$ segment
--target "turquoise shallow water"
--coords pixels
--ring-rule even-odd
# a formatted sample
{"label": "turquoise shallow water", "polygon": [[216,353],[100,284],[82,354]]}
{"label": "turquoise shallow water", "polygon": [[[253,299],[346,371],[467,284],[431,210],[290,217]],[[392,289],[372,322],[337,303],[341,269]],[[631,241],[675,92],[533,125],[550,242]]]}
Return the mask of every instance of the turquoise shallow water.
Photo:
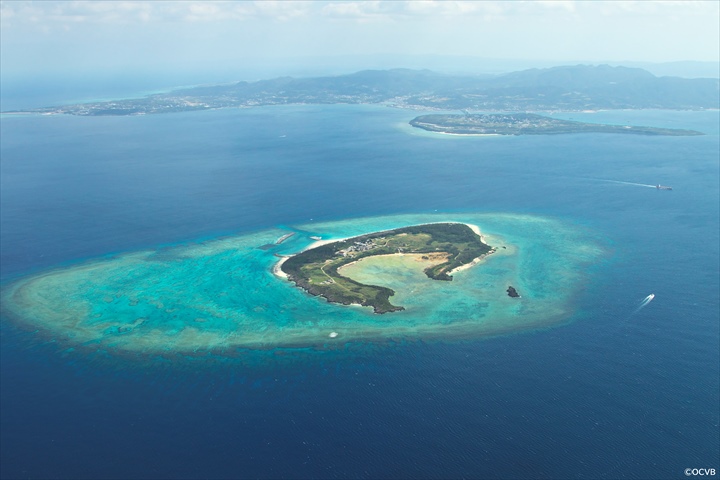
{"label": "turquoise shallow water", "polygon": [[[133,288],[121,293],[110,288],[59,299],[64,304],[97,306],[95,314],[140,309],[150,320],[130,331],[113,331],[106,317],[90,318],[95,324],[108,323],[96,338],[85,341],[37,324],[0,311],[0,478],[603,478],[679,478],[686,468],[717,468],[718,438],[720,207],[718,112],[622,111],[566,115],[576,119],[693,129],[707,133],[696,138],[595,135],[471,138],[409,134],[406,123],[418,113],[378,107],[337,105],[274,107],[138,117],[3,117],[0,171],[0,279],[5,287],[49,273],[98,264],[115,265],[114,286],[124,286],[128,262],[143,266],[134,273],[156,296],[163,289],[174,300],[159,310]],[[310,243],[309,235],[340,237],[393,226],[395,215],[409,213],[408,221],[452,220],[472,222],[517,248],[516,272],[539,272],[542,266],[572,273],[567,322],[507,335],[449,338],[446,324],[437,338],[418,334],[416,326],[401,334],[350,341],[347,332],[331,344],[325,328],[317,328],[322,344],[307,348],[215,348],[212,352],[172,354],[186,322],[205,326],[183,308],[200,298],[217,311],[235,311],[238,318],[304,321],[303,332],[333,319],[385,323],[391,317],[325,303],[272,276],[273,252],[256,249],[290,231],[299,231],[276,250],[280,255],[296,252]],[[467,281],[478,292],[508,258],[497,256],[434,288],[457,288],[457,301],[428,305],[434,322],[453,317],[453,312],[487,313],[494,303],[459,292]],[[530,275],[516,279],[524,302],[561,292],[547,282],[563,276]],[[571,244],[601,245],[601,256],[575,270],[564,267],[582,258],[565,258]],[[398,291],[397,298],[409,320],[424,298]],[[161,343],[141,344],[139,334],[159,321]],[[285,302],[245,303],[264,290]],[[609,181],[673,185],[670,192]],[[248,244],[237,251],[217,249],[216,240]],[[225,321],[217,320],[215,339],[229,337]],[[636,313],[639,303],[652,292],[656,299]],[[402,270],[403,278],[420,281],[416,271]],[[483,211],[525,216],[520,221]],[[385,262],[376,271],[392,279]],[[138,305],[131,306],[127,293],[138,295]],[[551,219],[547,228],[529,218]],[[191,256],[199,248],[217,253]],[[126,315],[125,326],[141,317]],[[126,341],[140,350],[123,349]]]}
{"label": "turquoise shallow water", "polygon": [[[243,347],[303,346],[346,341],[412,337],[469,337],[521,330],[561,322],[573,313],[572,301],[583,281],[583,266],[597,261],[603,253],[599,243],[586,232],[552,219],[535,216],[500,214],[423,214],[365,218],[334,222],[299,225],[295,235],[271,248],[258,248],[275,242],[288,231],[278,229],[184,245],[118,255],[24,278],[6,287],[2,295],[5,310],[22,321],[52,333],[62,340],[82,344],[100,343],[113,348],[149,352],[221,350]],[[296,252],[314,242],[311,236],[333,239],[415,224],[439,221],[459,221],[479,225],[489,244],[498,250],[480,264],[456,273],[452,282],[432,281],[410,264],[376,262],[354,266],[355,275],[368,283],[386,285],[399,292],[394,300],[407,310],[381,315],[372,314],[372,308],[332,304],[299,290],[291,282],[272,273],[279,255]],[[523,296],[517,300],[507,296],[505,289],[512,284]]]}

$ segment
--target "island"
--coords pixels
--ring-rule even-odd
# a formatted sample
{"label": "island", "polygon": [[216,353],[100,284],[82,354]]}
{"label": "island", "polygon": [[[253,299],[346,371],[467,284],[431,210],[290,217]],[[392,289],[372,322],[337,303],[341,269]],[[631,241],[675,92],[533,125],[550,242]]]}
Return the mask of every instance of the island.
{"label": "island", "polygon": [[492,247],[483,242],[482,236],[469,225],[460,223],[435,223],[419,225],[372,233],[319,245],[282,260],[279,268],[289,279],[312,295],[324,297],[330,302],[347,305],[354,304],[373,307],[375,313],[381,314],[405,309],[401,306],[395,306],[389,300],[395,293],[391,288],[364,284],[342,275],[341,268],[370,256],[404,254],[419,254],[433,263],[423,271],[431,279],[451,282],[453,271],[471,265],[495,251]]}
{"label": "island", "polygon": [[639,126],[598,124],[567,120],[529,113],[505,113],[503,114],[450,114],[446,115],[436,114],[419,116],[408,122],[414,127],[433,132],[446,134],[479,136],[488,135],[544,135],[582,133],[602,133],[625,134],[671,136],[683,136],[704,135],[699,131]]}
{"label": "island", "polygon": [[464,110],[506,112],[577,111],[608,109],[676,109],[680,110],[715,109],[720,101],[720,80],[713,78],[697,78],[657,77],[643,69],[604,65],[573,65],[539,69],[532,69],[498,75],[448,75],[425,70],[396,69],[386,70],[367,70],[345,75],[305,78],[285,77],[180,88],[143,97],[50,106],[2,112],[18,114],[34,113],[47,115],[62,114],[85,116],[126,116],[185,112],[229,108],[247,108],[275,105],[310,104],[371,104],[418,110]]}
{"label": "island", "polygon": [[520,298],[520,296],[516,289],[512,286],[509,286],[507,290],[507,293],[509,297],[514,298]]}
{"label": "island", "polygon": [[[107,255],[32,273],[0,284],[0,311],[5,327],[24,330],[28,339],[97,356],[98,352],[148,354],[151,358],[208,353],[232,356],[264,351],[274,356],[278,349],[343,348],[348,344],[408,339],[459,339],[478,338],[563,325],[576,316],[579,296],[596,270],[588,267],[608,256],[605,238],[586,228],[551,218],[525,214],[467,213],[417,213],[305,223],[234,235]],[[393,313],[378,316],[370,307],[347,307],[321,300],[282,276],[297,278],[318,294],[324,293],[339,302],[362,303]],[[511,285],[521,297],[511,298],[505,290]],[[491,259],[487,265],[480,265],[484,257]],[[296,235],[277,243],[293,231]],[[340,283],[350,289],[341,292]]]}

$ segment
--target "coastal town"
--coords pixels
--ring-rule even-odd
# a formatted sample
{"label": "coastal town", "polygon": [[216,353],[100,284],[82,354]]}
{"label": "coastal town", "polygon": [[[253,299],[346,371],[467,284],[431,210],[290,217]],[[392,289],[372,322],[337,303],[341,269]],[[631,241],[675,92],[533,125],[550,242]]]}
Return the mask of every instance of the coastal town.
{"label": "coastal town", "polygon": [[9,113],[65,114],[84,116],[119,116],[170,113],[228,108],[248,108],[262,106],[300,104],[371,104],[413,110],[470,110],[478,112],[531,112],[581,111],[605,109],[637,109],[656,108],[694,110],[716,108],[718,100],[718,79],[686,79],[657,77],[639,68],[613,67],[606,65],[577,65],[539,69],[531,69],[494,76],[447,75],[425,70],[396,69],[386,70],[366,70],[344,75],[309,78],[282,77],[255,81],[243,81],[181,88],[136,98],[95,101],[4,112]]}

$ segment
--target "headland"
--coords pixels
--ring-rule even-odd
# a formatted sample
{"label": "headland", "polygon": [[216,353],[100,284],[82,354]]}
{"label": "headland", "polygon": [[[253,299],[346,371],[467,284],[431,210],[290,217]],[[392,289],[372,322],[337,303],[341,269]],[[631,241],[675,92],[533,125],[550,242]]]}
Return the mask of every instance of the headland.
{"label": "headland", "polygon": [[419,116],[408,122],[414,127],[433,132],[454,135],[477,136],[517,135],[548,135],[582,133],[601,133],[670,136],[685,136],[704,135],[699,131],[640,126],[597,124],[568,120],[527,113],[504,113],[500,114],[478,114],[450,115],[436,114]]}

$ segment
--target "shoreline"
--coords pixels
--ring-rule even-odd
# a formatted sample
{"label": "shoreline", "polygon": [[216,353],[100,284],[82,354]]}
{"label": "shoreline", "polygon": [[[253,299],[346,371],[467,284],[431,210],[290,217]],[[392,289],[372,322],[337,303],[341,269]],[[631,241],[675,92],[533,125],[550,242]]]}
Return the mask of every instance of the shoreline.
{"label": "shoreline", "polygon": [[276,276],[283,279],[288,280],[289,280],[289,278],[287,274],[281,269],[282,265],[289,257],[282,257],[280,260],[273,265],[272,273]]}
{"label": "shoreline", "polygon": [[[503,134],[493,133],[489,134],[483,133],[476,133],[470,134],[460,133],[444,132],[429,130],[425,130],[433,133],[437,133],[445,135],[459,136],[476,137],[483,137],[506,136],[513,136],[509,134]],[[421,127],[416,127],[419,128]]]}
{"label": "shoreline", "polygon": [[[422,309],[408,309],[385,319],[356,303],[348,304],[349,311],[326,306],[324,301],[303,303],[304,292],[294,292],[272,277],[283,278],[282,266],[290,255],[255,251],[257,245],[279,238],[276,231],[263,232],[261,236],[240,236],[242,241],[222,239],[209,243],[183,245],[169,257],[157,256],[158,249],[124,253],[108,258],[89,259],[82,264],[61,267],[12,280],[0,287],[1,311],[13,325],[37,335],[38,340],[92,352],[100,346],[112,354],[131,352],[167,355],[216,351],[222,355],[243,355],[243,349],[273,349],[284,346],[329,348],[335,343],[389,341],[398,338],[472,338],[559,324],[573,313],[574,293],[582,287],[575,277],[582,277],[583,269],[575,266],[585,264],[598,255],[589,250],[580,257],[568,257],[572,269],[551,259],[553,263],[534,265],[531,273],[552,273],[556,267],[568,271],[570,277],[561,276],[559,294],[534,298],[532,287],[523,288],[523,304],[531,308],[518,310],[516,301],[508,299],[504,291],[495,292],[495,280],[502,279],[519,288],[520,257],[494,264],[526,245],[522,243],[507,244],[503,227],[510,229],[515,225],[530,226],[531,230],[519,229],[519,236],[547,249],[559,245],[568,247],[566,236],[543,235],[563,226],[552,219],[527,223],[532,217],[514,214],[510,223],[506,214],[496,214],[501,224],[487,223],[494,233],[482,233],[483,242],[490,241],[496,250],[494,262],[471,272],[450,289],[423,298]],[[248,289],[233,276],[210,290],[187,280],[189,272],[228,271],[228,267],[242,269],[239,274],[251,273],[263,286]],[[468,298],[482,298],[490,304],[487,315],[479,316],[470,304],[466,315],[462,312],[448,324],[443,322],[444,306]],[[404,253],[406,260],[382,260],[377,263],[423,269],[425,264],[411,260],[412,253]],[[329,223],[326,232],[354,232],[362,227]],[[129,269],[150,278],[141,285],[126,275]],[[228,265],[223,251],[238,250],[243,254]],[[401,224],[412,225],[423,218],[410,213]],[[488,217],[482,214],[468,217],[482,227]],[[311,241],[302,233],[291,251]],[[426,223],[464,223],[478,235],[480,226],[455,221]],[[393,216],[379,225],[399,225]],[[370,231],[378,222],[365,222]],[[165,279],[178,287],[166,288]],[[177,323],[169,324],[167,320],[177,316]],[[448,284],[438,283],[442,291]],[[329,244],[340,239],[322,241]]]}
{"label": "shoreline", "polygon": [[[287,259],[306,251],[315,248],[331,243],[344,241],[348,239],[370,234],[375,234],[394,230],[400,227],[384,230],[380,230],[376,232],[371,232],[353,236],[334,239],[320,240],[315,241],[295,254],[285,256],[273,265],[272,273],[281,279],[289,280],[288,275],[281,269],[282,265]],[[479,226],[463,222],[449,221],[431,222],[417,224],[417,226],[439,224],[447,223],[452,224],[464,224],[480,237],[481,242],[491,247],[491,251],[478,257],[469,263],[456,268],[446,273],[450,274],[470,268],[475,265],[482,262],[487,257],[498,250],[486,242],[486,237],[481,231]],[[413,253],[395,253],[386,255],[413,255]],[[357,260],[341,266],[340,268],[356,263],[358,260]],[[380,257],[385,255],[376,255]]]}
{"label": "shoreline", "polygon": [[490,251],[485,254],[481,255],[470,262],[466,264],[457,267],[447,272],[448,275],[452,275],[458,272],[466,270],[474,266],[484,262],[490,255],[494,254],[497,250],[493,247]]}

